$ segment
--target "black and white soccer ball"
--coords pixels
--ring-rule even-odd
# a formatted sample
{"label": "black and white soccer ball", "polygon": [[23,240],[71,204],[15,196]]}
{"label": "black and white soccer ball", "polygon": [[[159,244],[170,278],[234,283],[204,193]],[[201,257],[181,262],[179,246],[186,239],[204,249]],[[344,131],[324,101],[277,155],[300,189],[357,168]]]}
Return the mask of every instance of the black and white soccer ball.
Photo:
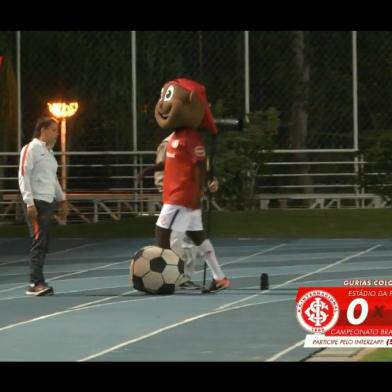
{"label": "black and white soccer ball", "polygon": [[138,251],[132,258],[130,266],[130,275],[134,288],[137,290],[152,294],[173,294],[184,273],[184,261],[179,258],[176,253],[169,249],[165,249],[155,246],[146,246]]}

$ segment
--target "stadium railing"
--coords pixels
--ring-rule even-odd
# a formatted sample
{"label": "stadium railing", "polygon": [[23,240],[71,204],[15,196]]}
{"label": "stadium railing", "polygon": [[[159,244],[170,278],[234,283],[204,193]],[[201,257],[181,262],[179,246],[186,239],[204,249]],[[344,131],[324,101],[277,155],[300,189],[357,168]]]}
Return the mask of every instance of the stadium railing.
{"label": "stadium railing", "polygon": [[383,196],[367,192],[363,179],[378,173],[367,172],[366,167],[367,163],[355,150],[331,149],[329,150],[275,150],[271,160],[265,163],[263,173],[257,174],[257,181],[255,198],[258,202],[259,208],[264,209],[273,206],[280,208],[293,208],[297,207],[318,208],[381,208],[386,207],[387,201]]}
{"label": "stadium railing", "polygon": [[[312,208],[381,208],[386,206],[386,201],[380,196],[367,192],[358,180],[360,175],[371,175],[376,173],[365,173],[366,162],[355,154],[354,150],[276,150],[257,176],[255,198],[259,208],[277,207],[282,208],[303,207]],[[67,193],[72,208],[67,223],[77,222],[96,223],[102,220],[119,220],[127,216],[148,214],[158,215],[161,207],[161,195],[156,189],[152,176],[146,177],[145,181],[138,181],[137,174],[142,167],[153,164],[155,157],[155,151],[103,151],[81,152],[67,152],[68,165]],[[18,153],[0,153],[0,222],[24,222],[22,203],[18,187]],[[212,208],[221,209],[215,200]],[[66,224],[57,215],[58,224]]]}

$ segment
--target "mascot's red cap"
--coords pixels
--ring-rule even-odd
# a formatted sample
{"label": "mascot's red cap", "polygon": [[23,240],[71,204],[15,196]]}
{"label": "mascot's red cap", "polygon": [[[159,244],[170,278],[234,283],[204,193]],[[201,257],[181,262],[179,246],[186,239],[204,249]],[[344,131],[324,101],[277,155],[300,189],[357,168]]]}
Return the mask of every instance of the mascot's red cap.
{"label": "mascot's red cap", "polygon": [[209,130],[212,134],[216,134],[218,130],[215,123],[208,103],[205,86],[195,81],[189,79],[182,78],[176,79],[169,82],[177,85],[189,91],[194,91],[205,106],[205,111],[204,116],[202,122],[199,126]]}

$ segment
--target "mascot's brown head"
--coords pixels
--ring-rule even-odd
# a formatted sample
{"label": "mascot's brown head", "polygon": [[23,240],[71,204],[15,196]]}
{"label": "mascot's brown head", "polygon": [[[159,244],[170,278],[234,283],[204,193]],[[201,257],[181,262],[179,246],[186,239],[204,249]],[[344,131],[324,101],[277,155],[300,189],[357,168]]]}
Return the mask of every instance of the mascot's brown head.
{"label": "mascot's brown head", "polygon": [[176,79],[165,83],[161,91],[161,96],[155,107],[155,118],[161,128],[166,129],[174,129],[186,127],[196,128],[198,127],[207,128],[213,135],[218,131],[208,104],[205,87],[201,84],[195,81],[188,79]]}

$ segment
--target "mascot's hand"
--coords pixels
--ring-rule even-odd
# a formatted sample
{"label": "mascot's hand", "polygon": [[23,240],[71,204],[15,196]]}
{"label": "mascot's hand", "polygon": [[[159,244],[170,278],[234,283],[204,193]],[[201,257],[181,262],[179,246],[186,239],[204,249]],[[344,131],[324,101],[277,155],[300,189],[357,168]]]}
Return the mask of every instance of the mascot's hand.
{"label": "mascot's hand", "polygon": [[212,193],[213,193],[217,192],[219,188],[219,184],[217,179],[214,177],[212,180],[208,181],[208,190]]}
{"label": "mascot's hand", "polygon": [[141,181],[143,180],[145,176],[152,174],[154,172],[151,167],[149,167],[142,169],[137,175],[137,181]]}
{"label": "mascot's hand", "polygon": [[146,169],[142,170],[137,174],[137,181],[140,181],[138,182],[142,181],[145,176],[145,170]]}

